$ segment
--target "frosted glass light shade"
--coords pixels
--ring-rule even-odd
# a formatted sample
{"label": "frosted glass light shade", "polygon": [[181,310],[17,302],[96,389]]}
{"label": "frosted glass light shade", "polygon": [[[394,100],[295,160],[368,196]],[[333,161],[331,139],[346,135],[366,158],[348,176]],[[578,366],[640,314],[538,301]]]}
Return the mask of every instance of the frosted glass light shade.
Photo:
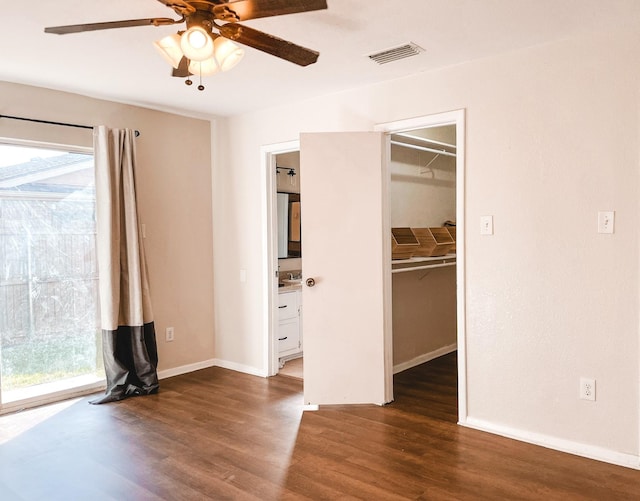
{"label": "frosted glass light shade", "polygon": [[214,40],[215,53],[215,57],[221,70],[223,71],[227,71],[239,63],[244,55],[244,50],[232,41],[221,36],[219,36]]}
{"label": "frosted glass light shade", "polygon": [[203,61],[212,57],[214,50],[214,45],[213,40],[207,31],[203,28],[199,26],[195,26],[188,29],[181,37],[180,46],[185,57],[193,61]]}
{"label": "frosted glass light shade", "polygon": [[189,66],[190,74],[205,76],[211,75],[220,71],[226,71],[234,67],[242,58],[244,54],[244,50],[233,42],[218,35],[214,41],[214,53],[212,57],[203,61],[190,61]]}
{"label": "frosted glass light shade", "polygon": [[183,53],[180,46],[181,37],[177,33],[165,37],[158,41],[154,41],[154,46],[160,53],[174,68],[178,68],[180,62],[183,56]]}
{"label": "frosted glass light shade", "polygon": [[221,70],[215,58],[210,58],[203,61],[190,61],[188,68],[190,73],[194,75],[207,76],[211,75]]}

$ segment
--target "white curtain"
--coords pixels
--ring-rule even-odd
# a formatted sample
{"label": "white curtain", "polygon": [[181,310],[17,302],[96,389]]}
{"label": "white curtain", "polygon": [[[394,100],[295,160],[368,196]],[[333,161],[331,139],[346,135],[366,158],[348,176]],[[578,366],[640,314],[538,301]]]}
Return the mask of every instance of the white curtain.
{"label": "white curtain", "polygon": [[104,359],[107,382],[106,394],[91,403],[103,403],[122,399],[130,396],[154,393],[158,390],[157,366],[158,358],[146,264],[136,204],[135,173],[136,162],[135,147],[135,131],[128,129],[110,129],[104,126],[94,128],[94,147],[96,182],[97,249],[99,278],[99,292]]}

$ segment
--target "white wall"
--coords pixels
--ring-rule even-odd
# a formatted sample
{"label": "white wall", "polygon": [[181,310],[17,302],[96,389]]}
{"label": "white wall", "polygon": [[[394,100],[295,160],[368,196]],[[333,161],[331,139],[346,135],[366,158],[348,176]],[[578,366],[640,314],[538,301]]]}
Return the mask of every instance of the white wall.
{"label": "white wall", "polygon": [[[216,357],[235,365],[263,372],[264,300],[263,240],[265,225],[260,146],[296,139],[301,131],[371,130],[375,124],[462,108],[466,109],[466,254],[468,401],[468,421],[484,428],[511,431],[517,436],[534,436],[551,445],[566,443],[633,458],[638,455],[639,406],[638,279],[638,108],[640,35],[621,31],[591,35],[452,67],[350,92],[228,119],[221,124],[219,164],[214,167],[214,256],[216,311]],[[600,235],[595,232],[597,210],[616,210],[616,234]],[[579,376],[596,377],[598,398],[595,404],[577,399]],[[495,216],[495,236],[479,236],[479,217],[487,213]],[[239,269],[247,269],[247,282],[238,281]]]}
{"label": "white wall", "polygon": [[[51,90],[0,82],[0,95],[2,99],[2,114],[62,122],[138,129],[142,135],[136,140],[138,165],[136,186],[141,220],[146,226],[145,248],[147,259],[155,324],[158,338],[159,370],[170,373],[213,363],[214,355],[213,324],[211,178],[211,131],[210,122]],[[92,146],[92,130],[87,130],[0,119],[0,137],[18,137],[57,143]],[[171,343],[164,342],[164,331],[167,326],[175,327],[175,340]]]}

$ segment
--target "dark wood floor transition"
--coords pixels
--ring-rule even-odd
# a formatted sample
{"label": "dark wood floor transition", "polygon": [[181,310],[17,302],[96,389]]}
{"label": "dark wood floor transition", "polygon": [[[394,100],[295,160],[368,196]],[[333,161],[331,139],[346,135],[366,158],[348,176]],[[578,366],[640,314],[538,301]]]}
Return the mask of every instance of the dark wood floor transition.
{"label": "dark wood floor transition", "polygon": [[[569,455],[457,426],[455,353],[400,374],[395,377],[395,402],[387,406],[332,407],[302,414],[302,381],[283,377],[262,379],[215,367],[162,381],[160,394],[93,407],[83,398],[0,445],[0,500],[103,500],[302,499],[431,500],[578,499],[611,500],[640,498],[640,472]],[[19,416],[0,417],[0,426],[9,427]]]}

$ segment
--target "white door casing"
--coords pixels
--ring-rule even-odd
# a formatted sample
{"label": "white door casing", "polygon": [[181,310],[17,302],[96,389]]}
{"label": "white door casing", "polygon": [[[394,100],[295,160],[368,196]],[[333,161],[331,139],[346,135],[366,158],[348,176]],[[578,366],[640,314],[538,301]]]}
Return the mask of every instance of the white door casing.
{"label": "white door casing", "polygon": [[[459,423],[465,423],[467,418],[466,361],[465,255],[464,249],[465,111],[449,112],[381,124],[375,127],[376,133],[301,134],[301,140],[262,148],[265,165],[267,192],[275,194],[274,179],[270,170],[275,167],[274,154],[298,149],[302,145],[301,158],[305,172],[301,189],[304,202],[302,210],[302,238],[305,279],[312,277],[317,281],[313,288],[303,287],[305,350],[304,379],[304,400],[308,409],[323,404],[366,403],[386,403],[393,400],[392,334],[391,323],[391,260],[388,162],[390,158],[389,133],[455,123],[457,142],[457,251],[458,405]],[[269,273],[265,307],[268,331],[274,332],[273,299],[278,290],[271,266],[267,266]],[[272,345],[273,336],[267,336],[265,350],[271,375],[277,372],[277,356]],[[275,238],[267,238],[266,261],[272,264],[276,251]],[[267,196],[267,220],[271,222],[271,233],[276,232],[272,203]],[[315,248],[319,241],[324,247]]]}
{"label": "white door casing", "polygon": [[[466,337],[466,263],[465,230],[466,226],[465,215],[465,158],[466,132],[465,109],[457,110],[380,124],[375,127],[375,131],[380,131],[390,134],[396,132],[406,132],[411,130],[455,124],[456,128],[456,251],[457,327],[458,379],[458,423],[463,424],[467,422],[468,407],[467,400],[467,370]],[[387,345],[387,352],[391,351],[391,346]],[[388,337],[388,342],[392,343],[392,338]]]}

